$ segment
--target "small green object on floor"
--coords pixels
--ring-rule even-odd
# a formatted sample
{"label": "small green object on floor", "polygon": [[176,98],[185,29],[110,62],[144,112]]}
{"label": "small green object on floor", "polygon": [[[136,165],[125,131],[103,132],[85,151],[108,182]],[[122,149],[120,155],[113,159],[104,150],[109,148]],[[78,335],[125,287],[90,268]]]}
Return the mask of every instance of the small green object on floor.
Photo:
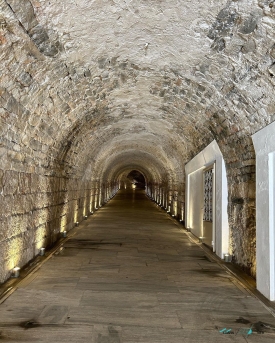
{"label": "small green object on floor", "polygon": [[236,334],[239,335],[248,336],[252,334],[253,332],[251,328],[240,328],[237,332]]}

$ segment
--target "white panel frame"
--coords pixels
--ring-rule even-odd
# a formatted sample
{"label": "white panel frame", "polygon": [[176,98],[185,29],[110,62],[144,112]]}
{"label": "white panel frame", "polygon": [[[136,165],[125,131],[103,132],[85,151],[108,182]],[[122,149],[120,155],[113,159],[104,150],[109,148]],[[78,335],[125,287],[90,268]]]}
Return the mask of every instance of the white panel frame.
{"label": "white panel frame", "polygon": [[257,289],[266,297],[271,301],[275,301],[275,207],[275,135],[275,121],[252,136],[256,154],[256,275]]}
{"label": "white panel frame", "polygon": [[[216,141],[211,142],[206,148],[197,155],[189,162],[185,165],[186,183],[186,189],[188,190],[186,193],[186,211],[185,209],[186,216],[185,221],[187,228],[190,221],[190,213],[189,209],[190,205],[190,197],[189,195],[192,190],[189,184],[189,176],[193,173],[203,173],[204,168],[209,165],[215,163],[215,203],[216,203],[215,210],[215,252],[219,257],[223,259],[225,254],[229,253],[229,235],[228,214],[227,210],[228,204],[228,192],[226,172],[224,160],[222,154]],[[201,190],[201,195],[203,198],[203,184]]]}

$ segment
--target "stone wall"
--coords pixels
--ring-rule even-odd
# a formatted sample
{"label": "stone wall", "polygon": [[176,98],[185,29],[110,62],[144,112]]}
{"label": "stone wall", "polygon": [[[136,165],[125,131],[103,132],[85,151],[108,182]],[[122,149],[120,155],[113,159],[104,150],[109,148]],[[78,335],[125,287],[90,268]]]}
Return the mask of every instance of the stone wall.
{"label": "stone wall", "polygon": [[4,171],[1,170],[0,197],[0,252],[1,268],[0,279],[2,283],[10,274],[13,267],[17,266],[21,267],[32,259],[38,254],[41,247],[49,248],[60,238],[62,231],[68,231],[74,227],[76,222],[81,222],[85,215],[89,215],[90,211],[96,207],[92,203],[92,199],[95,191],[90,183],[75,179],[69,180],[65,178],[41,175],[8,170]]}

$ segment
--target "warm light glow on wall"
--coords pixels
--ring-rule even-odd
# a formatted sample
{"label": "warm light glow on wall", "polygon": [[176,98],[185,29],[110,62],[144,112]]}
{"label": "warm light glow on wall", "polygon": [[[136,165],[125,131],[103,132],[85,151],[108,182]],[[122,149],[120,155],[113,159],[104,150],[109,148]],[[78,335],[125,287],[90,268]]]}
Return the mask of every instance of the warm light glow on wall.
{"label": "warm light glow on wall", "polygon": [[174,207],[173,212],[176,217],[177,214],[177,203],[178,202],[174,201]]}
{"label": "warm light glow on wall", "polygon": [[6,261],[5,261],[4,265],[5,264],[4,268],[7,270],[8,270],[12,271],[13,269],[16,265],[13,260],[14,259],[10,259]]}
{"label": "warm light glow on wall", "polygon": [[63,217],[62,215],[61,221],[61,225],[60,223],[61,229],[61,231],[64,231],[66,227],[67,223],[67,217],[65,214]]}
{"label": "warm light glow on wall", "polygon": [[74,207],[73,211],[74,215],[74,222],[76,222],[78,218],[78,211],[77,204],[77,200],[74,200]]}
{"label": "warm light glow on wall", "polygon": [[102,197],[102,195],[100,191],[99,198],[99,206],[101,206],[101,205],[102,201],[101,203]]}
{"label": "warm light glow on wall", "polygon": [[87,216],[86,215],[86,209],[87,199],[85,196],[83,206],[83,217]]}
{"label": "warm light glow on wall", "polygon": [[36,252],[35,250],[36,255],[37,253],[44,245],[47,232],[46,230],[46,226],[44,225],[36,229],[35,234]]}
{"label": "warm light glow on wall", "polygon": [[14,267],[18,266],[21,259],[21,255],[23,252],[23,241],[22,237],[16,237],[9,242],[8,249],[9,249],[8,252],[9,259],[7,260],[7,264],[8,270],[12,270]]}
{"label": "warm light glow on wall", "polygon": [[91,195],[90,206],[90,212],[92,212],[94,207],[93,206],[94,197],[95,196]]}

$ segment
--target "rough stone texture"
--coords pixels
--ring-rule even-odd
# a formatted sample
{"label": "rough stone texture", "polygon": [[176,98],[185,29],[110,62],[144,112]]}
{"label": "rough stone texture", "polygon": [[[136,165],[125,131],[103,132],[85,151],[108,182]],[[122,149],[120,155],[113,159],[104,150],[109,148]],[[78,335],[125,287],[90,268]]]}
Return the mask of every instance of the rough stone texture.
{"label": "rough stone texture", "polygon": [[[10,268],[16,263],[23,264],[36,254],[39,244],[51,244],[57,237],[61,219],[68,230],[83,214],[81,209],[90,207],[90,200],[95,207],[116,189],[122,176],[134,169],[143,172],[151,194],[161,194],[162,202],[170,204],[178,216],[184,200],[184,165],[215,138],[226,160],[229,190],[229,211],[232,253],[236,262],[255,275],[255,158],[251,135],[275,119],[274,90],[274,44],[275,2],[250,0],[230,1],[138,1],[80,1],[0,0],[0,127],[1,137],[0,146],[1,168],[0,177],[2,213],[1,245],[8,247],[12,241],[27,253],[7,260],[7,267],[1,275],[2,281],[8,277]],[[77,215],[69,211],[78,208]]]}
{"label": "rough stone texture", "polygon": [[[16,265],[23,265],[39,253],[39,249],[43,246],[51,246],[60,236],[60,231],[69,230],[74,227],[76,222],[82,221],[84,216],[89,214],[98,204],[91,204],[91,199],[93,191],[92,186],[87,183],[81,183],[79,179],[68,180],[64,178],[47,176],[13,171],[10,170],[3,173],[3,180],[2,195],[0,199],[0,259],[5,266],[8,272]],[[1,275],[1,282],[6,277]]]}

